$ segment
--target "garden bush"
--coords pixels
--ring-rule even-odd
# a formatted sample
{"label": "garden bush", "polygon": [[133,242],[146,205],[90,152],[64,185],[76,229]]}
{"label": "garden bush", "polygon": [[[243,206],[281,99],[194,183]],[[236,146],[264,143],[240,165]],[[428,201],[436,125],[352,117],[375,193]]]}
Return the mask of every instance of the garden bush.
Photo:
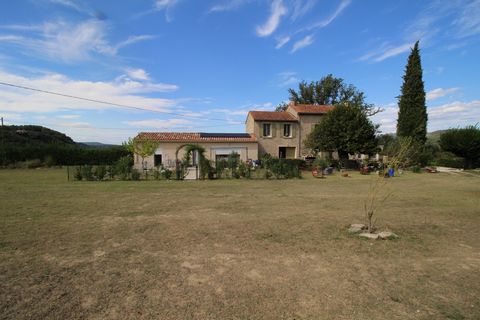
{"label": "garden bush", "polygon": [[131,179],[135,181],[141,180],[140,179],[141,175],[140,171],[136,169],[132,169],[131,172]]}
{"label": "garden bush", "polygon": [[133,160],[131,156],[125,156],[116,161],[114,165],[115,174],[122,180],[128,180],[129,177],[132,171],[133,164]]}
{"label": "garden bush", "polygon": [[465,162],[464,158],[460,157],[457,156],[450,152],[442,152],[437,155],[437,156],[433,163],[434,165],[441,166],[457,168],[463,168]]}

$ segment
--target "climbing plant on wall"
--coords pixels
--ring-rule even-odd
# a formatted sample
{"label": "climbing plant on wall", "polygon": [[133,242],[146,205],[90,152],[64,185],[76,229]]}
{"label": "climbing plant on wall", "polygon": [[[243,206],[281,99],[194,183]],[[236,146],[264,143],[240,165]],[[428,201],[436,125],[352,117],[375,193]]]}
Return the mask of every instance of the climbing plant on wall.
{"label": "climbing plant on wall", "polygon": [[[200,172],[200,178],[203,179],[208,176],[212,169],[210,162],[205,156],[205,148],[197,144],[185,144],[179,146],[176,150],[176,175],[177,179],[184,179],[183,173],[183,169],[182,165],[187,166],[190,164],[192,153],[196,151],[198,155],[198,160]],[[185,153],[183,159],[183,164],[178,158],[178,154],[181,149],[185,149]]]}

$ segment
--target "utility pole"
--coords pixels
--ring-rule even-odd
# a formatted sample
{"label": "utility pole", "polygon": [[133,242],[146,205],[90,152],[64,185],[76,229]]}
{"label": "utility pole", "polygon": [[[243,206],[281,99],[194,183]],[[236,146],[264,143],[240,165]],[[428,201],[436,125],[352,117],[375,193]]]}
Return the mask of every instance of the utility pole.
{"label": "utility pole", "polygon": [[1,117],[1,140],[2,144],[1,149],[2,157],[2,161],[1,166],[6,165],[6,155],[5,150],[4,133],[4,119],[5,118]]}

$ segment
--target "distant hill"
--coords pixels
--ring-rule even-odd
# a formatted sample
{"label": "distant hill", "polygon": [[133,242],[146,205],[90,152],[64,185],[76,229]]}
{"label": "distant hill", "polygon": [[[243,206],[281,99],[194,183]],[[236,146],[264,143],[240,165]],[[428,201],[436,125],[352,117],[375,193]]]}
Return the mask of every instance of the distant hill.
{"label": "distant hill", "polygon": [[71,138],[66,135],[62,133],[45,127],[32,125],[23,125],[21,126],[11,125],[9,126],[5,126],[1,129],[0,134],[3,134],[3,137],[5,144],[25,145],[38,144],[58,144],[75,145],[75,142]]}
{"label": "distant hill", "polygon": [[440,139],[440,137],[443,133],[447,131],[448,130],[438,130],[433,132],[427,133],[427,139],[434,143],[438,144]]}
{"label": "distant hill", "polygon": [[[42,145],[44,144],[75,145],[86,148],[107,148],[116,147],[119,145],[105,144],[97,142],[76,142],[71,138],[63,133],[42,126],[30,125],[23,125],[19,126],[13,125],[8,125],[3,127],[3,138],[6,145]],[[1,130],[0,132],[0,138],[1,136]]]}

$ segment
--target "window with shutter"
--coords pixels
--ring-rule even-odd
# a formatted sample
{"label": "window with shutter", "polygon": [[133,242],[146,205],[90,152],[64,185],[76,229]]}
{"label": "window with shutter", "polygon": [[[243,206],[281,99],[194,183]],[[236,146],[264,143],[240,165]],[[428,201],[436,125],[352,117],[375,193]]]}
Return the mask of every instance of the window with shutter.
{"label": "window with shutter", "polygon": [[264,123],[263,126],[263,136],[266,137],[270,137],[272,136],[271,125],[270,123]]}

